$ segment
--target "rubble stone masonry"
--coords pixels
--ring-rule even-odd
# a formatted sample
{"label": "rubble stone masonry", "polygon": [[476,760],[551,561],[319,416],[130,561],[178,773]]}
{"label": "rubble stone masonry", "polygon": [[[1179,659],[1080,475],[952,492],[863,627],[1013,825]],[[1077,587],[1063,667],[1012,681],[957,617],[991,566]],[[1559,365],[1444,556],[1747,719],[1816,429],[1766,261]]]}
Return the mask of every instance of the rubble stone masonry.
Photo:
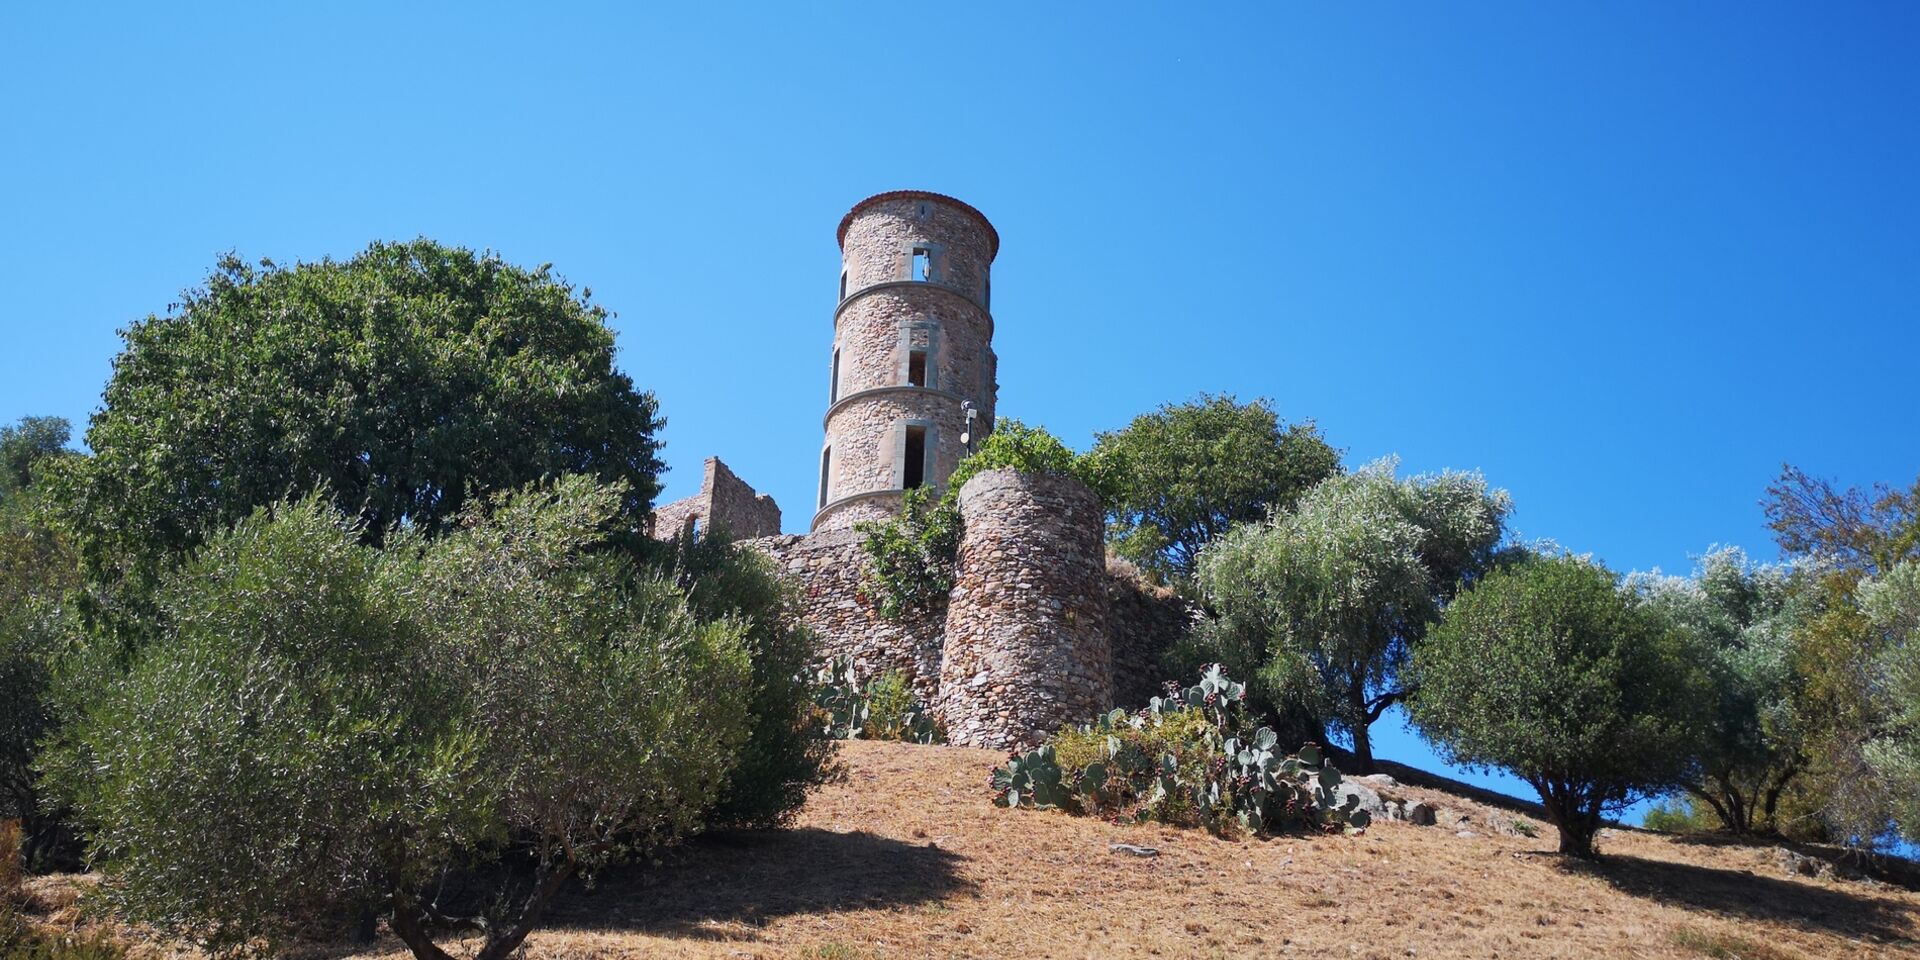
{"label": "rubble stone masonry", "polygon": [[934,708],[951,741],[962,745],[1018,748],[1034,745],[1065,724],[1089,721],[1113,705],[1112,655],[1106,620],[1105,567],[1100,506],[1093,492],[1071,476],[1025,474],[1004,468],[975,475],[958,493],[965,526],[943,640],[940,689]]}
{"label": "rubble stone masonry", "polygon": [[698,494],[655,509],[651,534],[658,539],[674,539],[696,524],[701,532],[722,529],[735,538],[747,538],[774,535],[780,533],[781,515],[779,507],[770,496],[756,493],[753,488],[740,479],[716,457],[710,457],[705,461],[702,485]]}

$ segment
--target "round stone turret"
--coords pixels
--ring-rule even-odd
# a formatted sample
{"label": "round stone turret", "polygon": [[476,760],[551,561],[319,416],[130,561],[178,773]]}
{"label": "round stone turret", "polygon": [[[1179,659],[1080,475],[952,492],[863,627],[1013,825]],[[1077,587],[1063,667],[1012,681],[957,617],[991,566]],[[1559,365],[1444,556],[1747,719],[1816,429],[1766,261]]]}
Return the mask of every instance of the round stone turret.
{"label": "round stone turret", "polygon": [[1032,747],[1066,724],[1091,721],[1113,704],[1112,642],[1107,631],[1102,516],[1097,498],[1087,486],[1072,477],[1026,474],[1005,467],[975,475],[961,488],[958,499],[964,525],[953,589],[949,598],[935,711],[954,744],[1005,749]]}
{"label": "round stone turret", "polygon": [[990,269],[999,244],[997,232],[980,212],[957,199],[921,191],[896,191],[872,196],[855,205],[838,226],[842,260],[818,498],[812,530],[836,529],[897,514],[904,490],[922,486],[941,487],[970,446],[977,445],[994,422],[996,360],[991,348]]}

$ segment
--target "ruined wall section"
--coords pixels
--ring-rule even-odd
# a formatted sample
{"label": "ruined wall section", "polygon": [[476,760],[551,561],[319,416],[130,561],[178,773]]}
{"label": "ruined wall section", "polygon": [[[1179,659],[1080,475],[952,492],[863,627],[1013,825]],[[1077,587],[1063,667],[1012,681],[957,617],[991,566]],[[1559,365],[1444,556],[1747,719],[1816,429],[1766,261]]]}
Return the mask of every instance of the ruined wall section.
{"label": "ruined wall section", "polygon": [[1170,676],[1161,666],[1162,655],[1196,627],[1204,615],[1201,609],[1169,589],[1148,584],[1130,564],[1109,558],[1104,586],[1111,648],[1115,706],[1137,710],[1162,693],[1165,681],[1180,680],[1189,685],[1198,678]]}
{"label": "ruined wall section", "polygon": [[655,508],[651,535],[659,539],[671,539],[681,535],[695,524],[702,533],[719,529],[736,538],[773,536],[780,533],[781,513],[777,504],[770,496],[758,493],[736,475],[718,457],[710,457],[705,461],[702,485],[699,494]]}
{"label": "ruined wall section", "polygon": [[875,677],[894,669],[905,673],[922,703],[933,703],[938,688],[943,618],[921,614],[898,621],[885,620],[876,612],[859,583],[866,564],[862,534],[852,530],[831,530],[804,536],[778,536],[745,541],[745,545],[768,555],[799,594],[802,619],[819,637],[823,658],[849,658],[860,677]]}
{"label": "ruined wall section", "polygon": [[1026,474],[1006,467],[974,476],[958,493],[965,526],[942,646],[940,690],[933,707],[952,742],[963,745],[1014,748],[1034,745],[1065,724],[1090,721],[1113,703],[1112,651],[1107,626],[1107,599],[1101,511],[1094,492],[1071,477]]}

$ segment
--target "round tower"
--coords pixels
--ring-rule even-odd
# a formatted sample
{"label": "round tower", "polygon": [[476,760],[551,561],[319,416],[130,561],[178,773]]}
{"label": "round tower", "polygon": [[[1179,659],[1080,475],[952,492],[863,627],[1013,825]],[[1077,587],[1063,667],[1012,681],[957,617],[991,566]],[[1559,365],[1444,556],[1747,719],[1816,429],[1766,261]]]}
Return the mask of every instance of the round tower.
{"label": "round tower", "polygon": [[933,707],[953,744],[1005,749],[1032,747],[1066,724],[1091,721],[1113,703],[1112,646],[1107,627],[1102,511],[1097,497],[1085,484],[1068,476],[1028,474],[1002,467],[977,474],[962,487],[957,498],[964,525],[942,643],[940,683]]}
{"label": "round tower", "polygon": [[842,257],[818,495],[812,530],[839,529],[897,513],[903,491],[922,486],[941,488],[959,461],[992,428],[996,390],[989,273],[999,242],[995,229],[979,211],[959,200],[925,191],[893,191],[863,199],[840,221],[838,236]]}

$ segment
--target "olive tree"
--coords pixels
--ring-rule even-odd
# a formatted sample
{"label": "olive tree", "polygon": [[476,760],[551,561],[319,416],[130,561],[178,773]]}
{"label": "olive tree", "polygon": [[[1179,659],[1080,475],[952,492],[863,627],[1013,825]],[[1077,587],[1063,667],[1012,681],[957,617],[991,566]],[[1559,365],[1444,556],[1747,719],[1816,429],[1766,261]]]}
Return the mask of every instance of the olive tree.
{"label": "olive tree", "polygon": [[1369,726],[1409,693],[1402,672],[1408,656],[1457,589],[1487,568],[1501,539],[1511,500],[1474,473],[1446,473],[1399,480],[1389,459],[1324,481],[1305,494],[1293,509],[1276,512],[1269,521],[1239,526],[1200,554],[1200,585],[1217,619],[1203,628],[1199,643],[1230,669],[1252,675],[1261,705],[1283,712],[1297,706],[1350,735],[1360,773],[1373,772]]}
{"label": "olive tree", "polygon": [[1781,798],[1808,766],[1807,734],[1796,702],[1804,678],[1796,669],[1804,626],[1817,611],[1818,595],[1807,582],[1819,571],[1810,564],[1753,564],[1742,550],[1729,546],[1702,556],[1691,578],[1638,574],[1627,577],[1627,586],[1679,628],[1690,632],[1710,658],[1704,663],[1712,689],[1711,710],[1700,727],[1693,769],[1683,785],[1689,796],[1709,809],[1723,827],[1733,833],[1777,832]]}
{"label": "olive tree", "polygon": [[1882,722],[1865,749],[1867,762],[1883,783],[1898,831],[1910,842],[1920,842],[1920,561],[1907,560],[1896,565],[1885,574],[1862,585],[1862,600],[1869,618],[1887,641],[1874,672]]}
{"label": "olive tree", "polygon": [[624,492],[573,476],[548,487],[484,499],[451,520],[454,530],[432,541],[410,534],[382,551],[365,546],[360,525],[312,496],[261,510],[217,535],[156,594],[167,630],[75,727],[49,774],[79,810],[114,901],[132,918],[224,948],[272,939],[300,926],[378,911],[422,960],[448,960],[435,938],[450,932],[479,932],[485,960],[512,955],[569,878],[700,829],[745,736],[750,671],[735,621],[698,621],[670,583],[639,573],[621,553],[604,549],[605,527],[619,515]]}
{"label": "olive tree", "polygon": [[1107,505],[1111,548],[1162,582],[1187,582],[1195,575],[1201,550],[1236,524],[1261,521],[1273,510],[1288,508],[1313,485],[1340,472],[1339,453],[1328,445],[1312,422],[1284,424],[1266,399],[1243,404],[1230,395],[1204,395],[1184,404],[1169,404],[1136,418],[1122,430],[1099,434],[1089,457],[1090,472]]}
{"label": "olive tree", "polygon": [[28,417],[14,427],[0,427],[0,819],[19,818],[22,822],[25,859],[35,868],[74,865],[75,857],[58,817],[42,806],[33,768],[41,742],[56,723],[52,686],[56,663],[65,645],[71,594],[81,586],[79,565],[69,538],[55,521],[48,484],[37,482],[47,461],[74,456],[63,448],[68,435],[66,420]]}
{"label": "olive tree", "polygon": [[1576,857],[1594,857],[1593,840],[1607,813],[1619,811],[1639,797],[1679,786],[1687,776],[1692,745],[1710,699],[1710,683],[1698,666],[1705,653],[1663,615],[1619,584],[1614,574],[1586,559],[1564,555],[1530,557],[1496,570],[1458,596],[1412,656],[1408,672],[1418,691],[1408,705],[1412,721],[1448,761],[1472,767],[1498,767],[1512,772],[1537,790],[1548,819],[1559,829],[1559,850]]}

